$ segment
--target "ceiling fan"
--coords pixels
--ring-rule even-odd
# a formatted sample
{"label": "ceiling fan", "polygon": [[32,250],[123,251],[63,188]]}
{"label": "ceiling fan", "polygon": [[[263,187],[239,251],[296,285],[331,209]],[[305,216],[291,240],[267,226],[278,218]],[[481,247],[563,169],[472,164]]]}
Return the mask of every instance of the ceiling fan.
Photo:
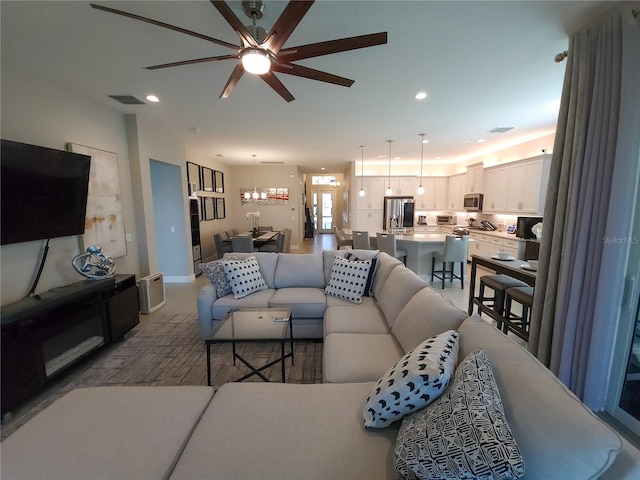
{"label": "ceiling fan", "polygon": [[275,76],[274,72],[282,73],[347,87],[353,84],[353,80],[292,63],[298,60],[379,45],[387,43],[387,32],[350,37],[292,47],[282,48],[287,40],[314,2],[313,0],[293,0],[289,2],[269,32],[256,24],[256,20],[263,17],[264,1],[260,0],[242,1],[242,7],[245,14],[252,19],[252,25],[244,26],[225,1],[210,0],[214,6],[239,36],[242,44],[237,45],[186,29],[131,13],[91,3],[93,8],[148,23],[202,39],[236,51],[231,54],[186,60],[144,67],[150,70],[230,59],[240,59],[230,76],[219,98],[227,98],[245,71],[258,75],[287,102],[294,100],[293,96],[280,80]]}

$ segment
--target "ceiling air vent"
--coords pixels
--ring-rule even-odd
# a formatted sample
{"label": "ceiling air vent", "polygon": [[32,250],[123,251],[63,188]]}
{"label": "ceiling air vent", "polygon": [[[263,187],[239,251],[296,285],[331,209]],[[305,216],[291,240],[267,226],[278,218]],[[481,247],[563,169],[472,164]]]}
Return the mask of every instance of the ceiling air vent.
{"label": "ceiling air vent", "polygon": [[266,165],[281,165],[286,164],[282,161],[260,161],[259,163]]}
{"label": "ceiling air vent", "polygon": [[109,97],[123,104],[128,105],[145,105],[145,102],[132,95],[109,95]]}
{"label": "ceiling air vent", "polygon": [[500,127],[496,127],[493,129],[488,132],[490,133],[503,133],[511,130],[515,128],[516,127],[509,127],[504,126]]}

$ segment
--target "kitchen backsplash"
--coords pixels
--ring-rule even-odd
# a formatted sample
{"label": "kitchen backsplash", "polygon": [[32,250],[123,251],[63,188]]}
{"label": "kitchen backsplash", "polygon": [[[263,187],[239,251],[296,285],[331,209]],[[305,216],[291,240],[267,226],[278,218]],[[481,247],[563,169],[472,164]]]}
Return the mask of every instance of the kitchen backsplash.
{"label": "kitchen backsplash", "polygon": [[516,225],[517,215],[489,214],[484,214],[481,212],[473,212],[459,211],[455,212],[451,211],[436,212],[430,211],[416,211],[414,222],[416,226],[418,223],[419,217],[426,217],[427,225],[437,225],[436,218],[439,215],[455,215],[457,218],[457,224],[461,226],[469,226],[468,220],[473,217],[475,220],[474,224],[479,225],[482,220],[487,220],[497,227],[499,231],[505,231],[509,225]]}

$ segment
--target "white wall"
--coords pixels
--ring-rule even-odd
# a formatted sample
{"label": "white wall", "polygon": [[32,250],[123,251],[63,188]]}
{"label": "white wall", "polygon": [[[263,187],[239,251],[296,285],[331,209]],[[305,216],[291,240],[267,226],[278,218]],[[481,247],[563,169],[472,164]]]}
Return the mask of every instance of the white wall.
{"label": "white wall", "polygon": [[[3,62],[1,72],[1,134],[2,138],[63,150],[68,141],[116,153],[118,158],[125,231],[135,238],[136,230],[132,205],[132,188],[124,116],[57,85]],[[1,301],[3,305],[19,299],[27,294],[33,280],[45,241],[35,241],[0,247],[1,287]],[[71,259],[81,251],[78,236],[51,239],[49,255],[36,293],[84,279],[71,268]],[[117,258],[118,272],[138,274],[138,250],[135,242],[127,242],[127,256]]]}

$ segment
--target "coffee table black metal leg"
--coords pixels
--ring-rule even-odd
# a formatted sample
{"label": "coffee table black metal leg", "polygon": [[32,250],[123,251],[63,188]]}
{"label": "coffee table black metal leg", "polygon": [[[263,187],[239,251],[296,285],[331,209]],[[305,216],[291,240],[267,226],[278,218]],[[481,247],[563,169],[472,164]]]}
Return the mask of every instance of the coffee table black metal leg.
{"label": "coffee table black metal leg", "polygon": [[205,341],[206,345],[207,365],[207,382],[208,386],[211,386],[211,363],[210,354],[211,344],[209,341]]}
{"label": "coffee table black metal leg", "polygon": [[236,351],[236,346],[235,342],[232,342],[232,347],[233,363],[234,367],[236,364],[236,356],[237,358]]}
{"label": "coffee table black metal leg", "polygon": [[291,355],[292,365],[294,365],[294,341],[292,329],[292,319],[290,319],[289,322],[290,337],[290,341]]}

